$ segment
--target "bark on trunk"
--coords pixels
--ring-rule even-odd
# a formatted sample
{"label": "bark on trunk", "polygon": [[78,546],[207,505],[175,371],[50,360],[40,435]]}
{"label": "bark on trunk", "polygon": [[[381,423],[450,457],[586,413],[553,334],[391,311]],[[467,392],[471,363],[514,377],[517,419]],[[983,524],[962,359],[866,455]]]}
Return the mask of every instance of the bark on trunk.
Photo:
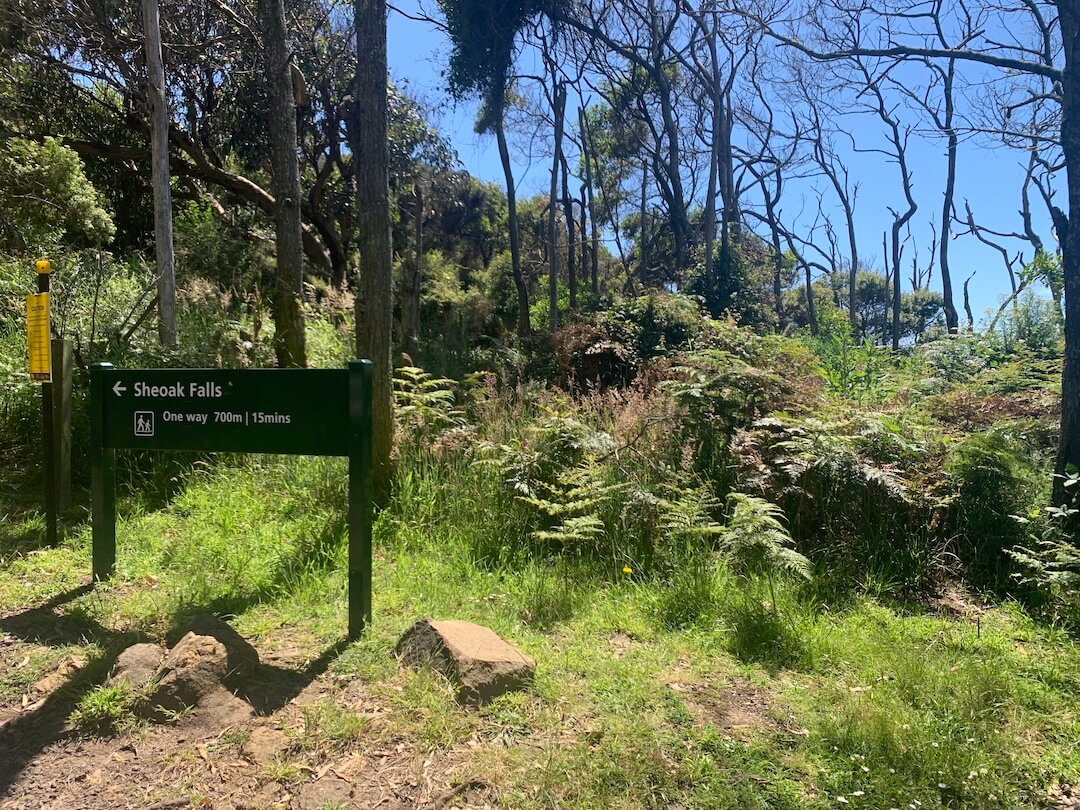
{"label": "bark on trunk", "polygon": [[554,102],[554,152],[551,169],[548,218],[549,262],[548,294],[549,298],[549,330],[554,333],[559,327],[558,295],[559,258],[557,218],[558,207],[557,200],[561,159],[564,114],[565,110],[566,94],[565,86],[560,85],[556,88]]}
{"label": "bark on trunk", "polygon": [[505,135],[504,118],[505,97],[501,91],[495,100],[494,123],[499,153],[505,181],[507,198],[507,211],[512,270],[518,301],[518,317],[517,330],[519,337],[526,337],[531,333],[529,306],[529,293],[523,274],[521,262],[520,235],[516,204],[516,196],[513,172]]}
{"label": "bark on trunk", "polygon": [[159,338],[162,346],[169,348],[176,346],[176,299],[169,159],[169,119],[164,89],[165,85],[161,45],[160,26],[157,0],[143,0],[142,4],[148,84],[147,95],[151,120],[152,173],[154,204],[155,238],[159,323]]}
{"label": "bark on trunk", "polygon": [[415,365],[418,351],[419,318],[424,254],[423,241],[424,200],[422,186],[417,182],[416,191],[416,208],[414,226],[414,243],[413,260],[403,271],[402,298],[402,352],[409,357],[410,364]]}
{"label": "bark on trunk", "polygon": [[357,53],[357,117],[355,155],[357,194],[358,242],[361,259],[359,293],[355,302],[358,356],[373,361],[372,456],[373,497],[377,503],[385,503],[389,495],[392,472],[391,461],[394,427],[392,404],[392,264],[388,174],[387,131],[387,89],[386,0],[354,0]]}
{"label": "bark on trunk", "polygon": [[276,241],[276,269],[273,311],[275,326],[274,344],[278,365],[284,367],[303,367],[307,365],[303,314],[302,310],[303,256],[300,179],[297,152],[297,130],[291,71],[291,55],[288,44],[283,0],[260,0],[259,6],[264,38],[266,65],[266,78],[270,100],[270,116],[269,120]]}
{"label": "bark on trunk", "polygon": [[[710,166],[707,186],[704,217],[704,264],[706,276],[711,275],[713,264],[713,257],[716,228],[716,210],[717,176],[719,168],[719,158],[723,133],[722,84],[720,74],[717,48],[714,34],[710,31],[707,36],[712,74],[711,98],[713,105],[711,126],[712,134],[710,153]],[[725,217],[727,205],[725,198]]]}
{"label": "bark on trunk", "polygon": [[576,222],[573,209],[573,201],[569,188],[569,168],[565,154],[561,154],[561,184],[562,200],[567,228],[567,274],[569,289],[569,306],[571,313],[576,312],[578,307],[577,292],[578,281],[577,264],[577,245]]}
{"label": "bark on trunk", "polygon": [[648,171],[647,167],[643,162],[639,218],[640,222],[639,233],[639,251],[640,257],[639,280],[643,285],[647,284],[648,276],[648,222],[647,199],[647,185]]}
{"label": "bark on trunk", "polygon": [[969,288],[969,284],[975,273],[975,271],[964,281],[963,288],[963,300],[964,308],[967,320],[967,331],[973,331],[973,322],[974,322],[970,299]]}
{"label": "bark on trunk", "polygon": [[[1065,65],[1061,83],[1062,101],[1061,144],[1066,166],[1069,215],[1064,240],[1060,238],[1064,281],[1065,345],[1062,380],[1062,407],[1060,441],[1056,465],[1058,475],[1064,475],[1071,466],[1080,467],[1080,85],[1075,74],[1080,51],[1080,4],[1073,0],[1057,0],[1064,49]],[[1053,499],[1056,504],[1065,504],[1069,497],[1061,478],[1055,478]]]}
{"label": "bark on trunk", "polygon": [[944,307],[947,329],[951,333],[957,333],[959,326],[959,319],[955,305],[949,261],[949,247],[954,200],[958,143],[958,136],[953,126],[954,111],[953,96],[953,81],[955,73],[955,60],[949,60],[944,87],[945,114],[944,121],[948,139],[947,154],[947,174],[942,214],[941,237],[939,252],[939,258],[942,280]]}
{"label": "bark on trunk", "polygon": [[[591,228],[591,242],[590,287],[594,297],[599,296],[598,259],[598,233],[595,209],[592,169],[593,153],[591,143],[591,133],[589,129],[586,114],[583,107],[579,107],[578,114],[583,143],[585,170],[585,186],[587,198],[588,217]],[[586,239],[586,232],[583,224],[582,231],[582,240]]]}

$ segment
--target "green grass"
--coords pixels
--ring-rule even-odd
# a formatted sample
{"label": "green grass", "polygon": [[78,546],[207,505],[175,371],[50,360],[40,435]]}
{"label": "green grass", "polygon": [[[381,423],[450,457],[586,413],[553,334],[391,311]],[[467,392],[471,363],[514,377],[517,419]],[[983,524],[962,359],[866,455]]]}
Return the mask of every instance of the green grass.
{"label": "green grass", "polygon": [[[945,620],[914,605],[887,605],[867,596],[831,600],[812,586],[779,583],[774,598],[763,582],[739,580],[719,561],[693,577],[650,580],[631,573],[613,579],[574,559],[507,557],[503,564],[478,561],[477,550],[514,542],[506,516],[486,517],[470,472],[448,467],[410,468],[390,508],[377,523],[373,628],[332,662],[329,673],[335,683],[358,678],[385,710],[379,725],[330,698],[304,708],[288,757],[265,765],[262,777],[287,784],[306,777],[306,763],[342,755],[375,734],[428,754],[456,749],[465,769],[498,786],[501,805],[514,808],[565,807],[825,808],[844,805],[867,807],[1040,807],[1051,783],[1080,781],[1080,652],[1074,639],[1031,618],[1011,603],[985,610],[978,622]],[[1,693],[13,697],[60,655],[78,652],[96,660],[134,635],[165,640],[191,611],[209,609],[225,615],[262,650],[298,643],[314,658],[345,635],[344,467],[336,461],[264,458],[198,472],[165,508],[152,512],[129,501],[118,530],[118,574],[112,582],[57,606],[46,622],[72,618],[88,629],[81,643],[26,643],[35,664],[0,681]],[[432,672],[400,672],[391,651],[402,630],[421,616],[473,620],[491,627],[538,660],[535,686],[474,711],[454,704],[448,684]],[[89,536],[83,528],[56,549],[0,548],[0,613],[18,612],[81,583],[89,572]],[[748,683],[769,696],[760,724],[744,735],[730,733],[711,719],[728,686]],[[126,701],[115,689],[86,691],[70,721],[80,728],[123,726]],[[243,738],[223,735],[221,746],[242,744]]]}

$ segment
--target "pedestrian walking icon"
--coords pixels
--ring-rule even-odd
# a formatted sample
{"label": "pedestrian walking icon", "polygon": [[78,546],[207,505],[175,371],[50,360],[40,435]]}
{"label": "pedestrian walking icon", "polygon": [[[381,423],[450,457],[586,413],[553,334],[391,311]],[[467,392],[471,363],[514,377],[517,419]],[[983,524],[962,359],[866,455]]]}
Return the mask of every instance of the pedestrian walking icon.
{"label": "pedestrian walking icon", "polygon": [[136,411],[134,415],[134,436],[150,437],[154,436],[154,412]]}

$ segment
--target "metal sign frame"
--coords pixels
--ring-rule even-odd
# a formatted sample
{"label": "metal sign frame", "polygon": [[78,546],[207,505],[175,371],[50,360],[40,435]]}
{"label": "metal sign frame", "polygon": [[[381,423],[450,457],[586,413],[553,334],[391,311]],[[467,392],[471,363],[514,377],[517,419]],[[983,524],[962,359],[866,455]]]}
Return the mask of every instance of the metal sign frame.
{"label": "metal sign frame", "polygon": [[[106,581],[115,571],[116,549],[115,450],[135,448],[344,456],[349,458],[348,517],[348,638],[356,639],[371,620],[372,586],[372,362],[354,359],[346,369],[269,369],[247,370],[194,369],[117,369],[109,363],[93,363],[90,368],[91,420],[92,565],[94,581]],[[293,420],[299,408],[311,421]],[[255,402],[260,410],[246,407]]]}

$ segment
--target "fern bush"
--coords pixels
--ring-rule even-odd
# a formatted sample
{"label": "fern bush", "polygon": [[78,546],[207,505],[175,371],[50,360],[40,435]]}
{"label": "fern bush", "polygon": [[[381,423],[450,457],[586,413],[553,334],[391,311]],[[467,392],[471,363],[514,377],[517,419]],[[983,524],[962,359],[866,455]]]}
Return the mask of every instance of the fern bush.
{"label": "fern bush", "polygon": [[925,588],[941,576],[946,566],[945,541],[935,529],[934,515],[939,495],[931,481],[925,479],[926,471],[940,464],[942,449],[919,436],[913,427],[883,414],[870,413],[848,418],[763,419],[738,434],[732,445],[740,486],[771,498],[785,513],[798,549],[808,555],[830,579],[892,591]]}
{"label": "fern bush", "polygon": [[1050,463],[1033,448],[1028,436],[1029,424],[1009,422],[997,425],[985,432],[968,436],[952,449],[945,469],[956,489],[947,506],[947,517],[951,535],[955,538],[952,550],[970,580],[978,584],[1001,588],[1008,587],[1013,569],[1007,549],[1024,545],[1027,538],[1023,525],[1009,516],[1038,514],[1042,505],[1049,501]]}
{"label": "fern bush", "polygon": [[1068,503],[1039,510],[1034,509],[1027,515],[1011,515],[1012,520],[1025,532],[1025,541],[1006,551],[1019,569],[1013,576],[1020,584],[1034,588],[1041,597],[1043,609],[1055,620],[1062,620],[1073,629],[1080,628],[1080,551],[1075,530],[1080,509],[1080,474],[1074,471],[1064,477],[1064,490],[1068,496]]}

